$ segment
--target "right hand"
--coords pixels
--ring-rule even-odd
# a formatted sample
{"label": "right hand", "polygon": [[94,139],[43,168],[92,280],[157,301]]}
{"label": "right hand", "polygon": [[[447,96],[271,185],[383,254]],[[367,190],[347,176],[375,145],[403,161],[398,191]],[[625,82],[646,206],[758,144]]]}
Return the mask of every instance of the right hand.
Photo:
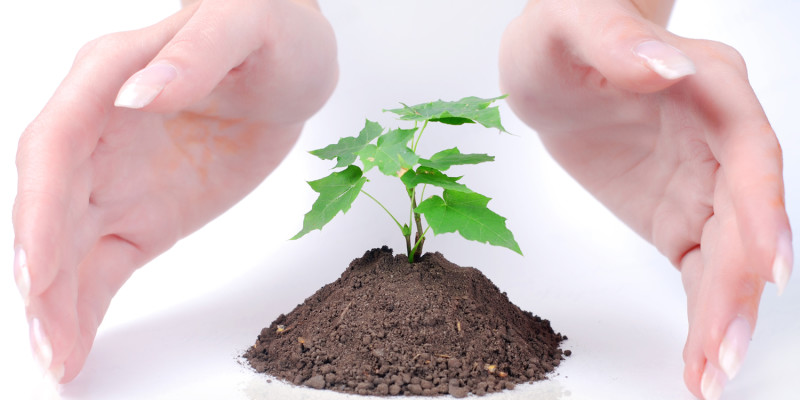
{"label": "right hand", "polygon": [[20,139],[17,158],[18,191],[13,212],[15,239],[15,277],[25,300],[35,355],[54,382],[70,382],[81,370],[112,297],[128,278],[138,268],[233,205],[257,186],[281,161],[294,144],[305,121],[325,103],[336,84],[338,73],[334,33],[313,0],[207,0],[191,5],[152,27],[105,36],[84,46],[69,73],[39,116],[31,123]]}

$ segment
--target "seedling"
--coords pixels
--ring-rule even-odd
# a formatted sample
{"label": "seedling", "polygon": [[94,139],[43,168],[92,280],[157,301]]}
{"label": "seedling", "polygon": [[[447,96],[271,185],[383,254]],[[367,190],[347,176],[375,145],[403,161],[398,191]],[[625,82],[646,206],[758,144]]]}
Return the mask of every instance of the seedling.
{"label": "seedling", "polygon": [[[291,239],[298,239],[313,230],[320,229],[341,212],[346,213],[359,195],[363,194],[373,200],[392,218],[404,237],[409,263],[419,258],[429,229],[436,235],[449,232],[457,232],[466,239],[504,247],[522,254],[519,246],[505,224],[506,219],[487,208],[490,198],[475,192],[458,182],[461,178],[448,176],[443,172],[455,165],[478,164],[493,161],[495,157],[485,154],[464,154],[456,147],[440,151],[425,159],[417,154],[420,141],[430,122],[458,125],[475,123],[504,132],[498,108],[489,105],[506,96],[487,99],[470,96],[454,102],[437,101],[383,111],[394,113],[403,121],[413,121],[413,127],[405,129],[387,129],[368,119],[358,136],[342,138],[336,143],[310,153],[324,160],[336,160],[335,171],[326,177],[307,183],[320,195],[305,216],[302,230]],[[368,180],[364,175],[375,167],[385,175],[398,178],[404,187],[409,199],[408,222],[402,223],[375,197],[362,188]],[[428,186],[439,188],[442,194],[425,194]],[[423,227],[423,215],[428,227]],[[362,166],[355,165],[358,160]]]}

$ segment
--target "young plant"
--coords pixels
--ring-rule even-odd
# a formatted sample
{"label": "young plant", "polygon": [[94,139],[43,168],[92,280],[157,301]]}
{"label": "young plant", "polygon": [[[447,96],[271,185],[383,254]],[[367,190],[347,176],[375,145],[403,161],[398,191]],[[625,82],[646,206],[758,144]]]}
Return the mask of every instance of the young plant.
{"label": "young plant", "polygon": [[[506,132],[501,123],[498,108],[489,105],[505,96],[487,99],[470,96],[454,102],[437,101],[388,110],[384,110],[398,115],[400,120],[413,121],[415,126],[407,129],[387,129],[368,119],[358,136],[342,138],[336,143],[310,153],[324,160],[337,160],[334,169],[343,168],[321,179],[308,182],[312,189],[320,194],[310,210],[305,216],[302,230],[291,239],[297,239],[316,229],[321,229],[340,212],[346,213],[359,195],[363,194],[373,200],[392,218],[404,237],[409,263],[419,258],[429,229],[433,229],[435,235],[448,232],[457,232],[466,239],[502,246],[521,254],[519,246],[505,224],[506,219],[487,208],[490,198],[475,192],[458,182],[461,178],[448,176],[443,172],[455,165],[477,164],[495,160],[487,154],[464,154],[456,147],[440,151],[427,158],[417,155],[420,140],[429,123],[434,122],[455,125],[474,123]],[[404,187],[409,199],[408,222],[402,223],[375,197],[362,188],[368,180],[364,174],[376,167],[384,175],[398,178]],[[441,195],[424,195],[428,186],[441,188]],[[423,226],[423,217],[428,226]],[[358,159],[362,167],[355,164]]]}

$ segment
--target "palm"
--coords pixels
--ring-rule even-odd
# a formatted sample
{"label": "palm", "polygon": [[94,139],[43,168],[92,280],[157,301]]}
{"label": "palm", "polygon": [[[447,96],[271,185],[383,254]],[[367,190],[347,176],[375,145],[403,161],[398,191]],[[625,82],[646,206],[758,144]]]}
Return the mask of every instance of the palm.
{"label": "palm", "polygon": [[85,215],[75,218],[76,228],[91,229],[97,233],[84,235],[89,242],[107,235],[113,235],[128,242],[141,252],[142,259],[149,259],[228,208],[256,186],[277,164],[293,143],[300,126],[284,128],[280,132],[266,128],[265,123],[241,116],[227,117],[185,112],[167,116],[128,110],[117,110],[109,120],[104,133],[87,162],[86,177],[89,181],[88,194],[81,196],[89,202]]}
{"label": "palm", "polygon": [[[652,93],[636,93],[614,86],[597,70],[583,63],[562,46],[540,43],[541,35],[526,33],[527,45],[534,49],[547,46],[543,53],[532,51],[536,56],[526,70],[536,72],[523,75],[505,73],[506,86],[522,86],[534,95],[510,99],[511,105],[523,120],[537,130],[544,144],[556,160],[591,193],[638,233],[652,243],[679,268],[683,255],[700,244],[704,228],[710,221],[722,218],[733,219],[728,181],[720,178],[728,167],[716,157],[726,145],[716,109],[705,104],[711,88],[693,77],[664,90]],[[704,73],[710,74],[721,73],[743,80],[744,72],[734,61],[710,61],[714,56],[708,52],[709,43],[684,40],[683,46],[698,63],[703,62],[710,66]]]}
{"label": "palm", "polygon": [[[603,110],[589,116],[579,107],[564,107],[554,114],[550,109],[547,118],[569,121],[570,126],[561,128],[555,126],[539,132],[547,148],[562,165],[595,196],[639,234],[656,245],[675,265],[679,265],[680,257],[699,243],[703,228],[712,216],[721,217],[719,210],[729,209],[713,202],[725,201],[725,197],[713,196],[726,182],[716,177],[720,165],[705,137],[713,128],[704,123],[709,118],[690,101],[682,101],[691,97],[688,81],[662,92],[651,94],[636,94],[597,84],[602,78],[592,70],[585,79],[570,87],[553,88],[549,93],[559,93],[602,104]],[[570,98],[561,99],[550,96],[548,102],[570,105]]]}

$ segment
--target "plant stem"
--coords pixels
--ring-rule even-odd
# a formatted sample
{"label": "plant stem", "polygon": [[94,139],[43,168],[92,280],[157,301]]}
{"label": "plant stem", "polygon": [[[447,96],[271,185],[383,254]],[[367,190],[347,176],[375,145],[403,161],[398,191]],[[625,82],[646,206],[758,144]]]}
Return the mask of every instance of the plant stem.
{"label": "plant stem", "polygon": [[[416,231],[415,242],[416,244],[412,250],[414,251],[414,255],[412,259],[421,256],[425,238],[422,227],[421,218],[421,214],[414,212],[414,218],[416,225]],[[417,208],[416,196],[412,196],[412,210]]]}
{"label": "plant stem", "polygon": [[387,208],[379,201],[374,197],[362,189],[361,192],[370,198],[378,204],[394,221],[401,230],[402,232],[403,228],[403,227],[399,222]]}
{"label": "plant stem", "polygon": [[412,151],[416,153],[417,147],[421,138],[422,135],[426,127],[427,127],[428,121],[426,120],[423,125],[419,132],[415,141],[412,147]]}
{"label": "plant stem", "polygon": [[[415,254],[418,248],[421,244],[421,241],[424,241],[424,239],[428,230],[430,229],[430,226],[428,226],[422,234],[419,242],[418,240],[415,245],[409,253],[410,255],[413,251]],[[411,260],[409,261],[413,263],[413,259],[409,259]]]}

